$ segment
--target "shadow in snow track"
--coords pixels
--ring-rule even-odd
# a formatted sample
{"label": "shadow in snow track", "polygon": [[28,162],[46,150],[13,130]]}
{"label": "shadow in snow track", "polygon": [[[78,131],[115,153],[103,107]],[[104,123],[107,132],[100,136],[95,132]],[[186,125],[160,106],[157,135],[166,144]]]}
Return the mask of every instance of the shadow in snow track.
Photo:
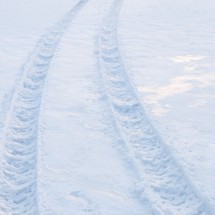
{"label": "shadow in snow track", "polygon": [[33,53],[28,60],[23,72],[23,76],[15,90],[6,116],[1,139],[4,147],[3,152],[3,157],[1,173],[0,202],[0,214],[15,215],[34,215],[39,214],[37,198],[37,144],[38,122],[42,93],[48,70],[54,54],[63,34],[76,14],[88,0],[80,0],[65,16],[65,17],[61,20],[47,33],[39,41]]}
{"label": "shadow in snow track", "polygon": [[117,38],[117,21],[119,13],[123,0],[114,0],[109,12],[106,17],[100,32],[98,45],[99,55],[99,66],[102,74],[105,87],[112,109],[116,123],[128,150],[129,157],[133,157],[136,163],[137,170],[147,185],[143,185],[143,189],[140,188],[138,192],[140,196],[145,194],[152,207],[155,214],[170,215],[207,215],[212,214],[211,210],[207,202],[198,191],[187,177],[167,146],[160,137],[150,121],[147,117],[139,98],[130,81],[123,64],[120,54]]}

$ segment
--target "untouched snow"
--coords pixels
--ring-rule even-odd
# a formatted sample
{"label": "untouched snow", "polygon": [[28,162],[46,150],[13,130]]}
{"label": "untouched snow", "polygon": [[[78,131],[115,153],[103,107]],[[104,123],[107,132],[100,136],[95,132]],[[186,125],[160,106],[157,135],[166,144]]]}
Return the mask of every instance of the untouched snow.
{"label": "untouched snow", "polygon": [[215,84],[214,62],[215,4],[212,0],[201,1],[185,0],[134,0],[130,1],[116,0],[37,0],[21,0],[16,4],[11,0],[6,1],[0,0],[0,108],[0,215],[61,215],[86,214],[99,215],[213,215],[215,206],[215,173],[214,144],[215,132],[214,128],[215,114],[214,110]]}

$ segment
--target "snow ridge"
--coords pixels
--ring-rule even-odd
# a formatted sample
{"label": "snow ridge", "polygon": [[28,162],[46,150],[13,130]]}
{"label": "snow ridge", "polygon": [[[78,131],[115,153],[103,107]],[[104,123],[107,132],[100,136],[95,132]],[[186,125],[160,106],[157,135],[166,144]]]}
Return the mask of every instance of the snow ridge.
{"label": "snow ridge", "polygon": [[207,215],[212,214],[211,210],[206,200],[202,196],[185,174],[182,168],[175,159],[167,145],[165,144],[148,118],[146,114],[139,98],[125,70],[120,54],[117,36],[117,23],[118,17],[123,0],[114,0],[112,5],[103,23],[99,37],[98,47],[99,53],[99,61],[105,87],[118,128],[125,141],[126,148],[131,149],[127,152],[134,155],[140,174],[145,180],[147,185],[142,192],[146,194],[156,214],[167,215]]}
{"label": "snow ridge", "polygon": [[42,94],[48,70],[56,50],[65,31],[76,14],[88,0],[80,0],[67,14],[40,39],[33,53],[28,60],[24,68],[22,79],[20,81],[14,92],[5,121],[1,139],[4,145],[2,167],[1,171],[0,204],[0,214],[27,215],[39,214],[38,206],[37,187],[37,144],[38,122]]}

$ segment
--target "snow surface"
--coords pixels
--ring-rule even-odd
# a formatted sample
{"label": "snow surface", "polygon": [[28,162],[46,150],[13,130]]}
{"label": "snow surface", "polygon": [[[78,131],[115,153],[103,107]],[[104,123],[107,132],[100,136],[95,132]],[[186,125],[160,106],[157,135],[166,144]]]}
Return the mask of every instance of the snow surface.
{"label": "snow surface", "polygon": [[16,4],[11,0],[6,1],[0,0],[0,108],[0,215],[31,215],[35,214],[54,215],[93,214],[110,215],[143,215],[186,215],[215,214],[215,173],[214,144],[215,132],[213,124],[215,120],[214,55],[215,44],[214,39],[215,29],[214,0],[134,0],[130,1],[116,0],[54,0],[20,0]]}
{"label": "snow surface", "polygon": [[215,146],[214,142],[215,136],[215,130],[214,126],[215,118],[215,101],[214,97],[215,93],[214,53],[215,43],[214,38],[215,30],[215,17],[214,13],[215,7],[214,1],[209,0],[203,1],[194,1],[190,0],[182,1],[170,1],[166,0],[154,1],[144,1],[144,6],[139,8],[140,1],[136,0],[123,5],[120,20],[121,25],[119,29],[123,53],[127,67],[141,97],[142,101],[154,123],[164,139],[171,147],[192,180],[209,199],[214,207],[215,203],[214,195],[215,193],[215,161],[214,156]]}

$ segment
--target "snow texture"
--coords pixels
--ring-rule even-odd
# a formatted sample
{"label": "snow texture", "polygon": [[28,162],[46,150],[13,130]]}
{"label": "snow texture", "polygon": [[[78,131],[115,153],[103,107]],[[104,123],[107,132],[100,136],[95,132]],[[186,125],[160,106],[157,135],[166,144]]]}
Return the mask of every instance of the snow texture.
{"label": "snow texture", "polygon": [[0,14],[4,18],[0,20],[0,56],[2,60],[0,72],[0,215],[71,215],[75,214],[108,215],[215,215],[214,158],[214,132],[213,128],[214,116],[214,91],[213,50],[215,46],[213,39],[215,17],[214,13],[215,5],[213,1],[174,0],[136,0],[132,1],[116,0],[66,0],[53,2],[49,0],[20,0],[19,4],[9,1],[0,0]]}

